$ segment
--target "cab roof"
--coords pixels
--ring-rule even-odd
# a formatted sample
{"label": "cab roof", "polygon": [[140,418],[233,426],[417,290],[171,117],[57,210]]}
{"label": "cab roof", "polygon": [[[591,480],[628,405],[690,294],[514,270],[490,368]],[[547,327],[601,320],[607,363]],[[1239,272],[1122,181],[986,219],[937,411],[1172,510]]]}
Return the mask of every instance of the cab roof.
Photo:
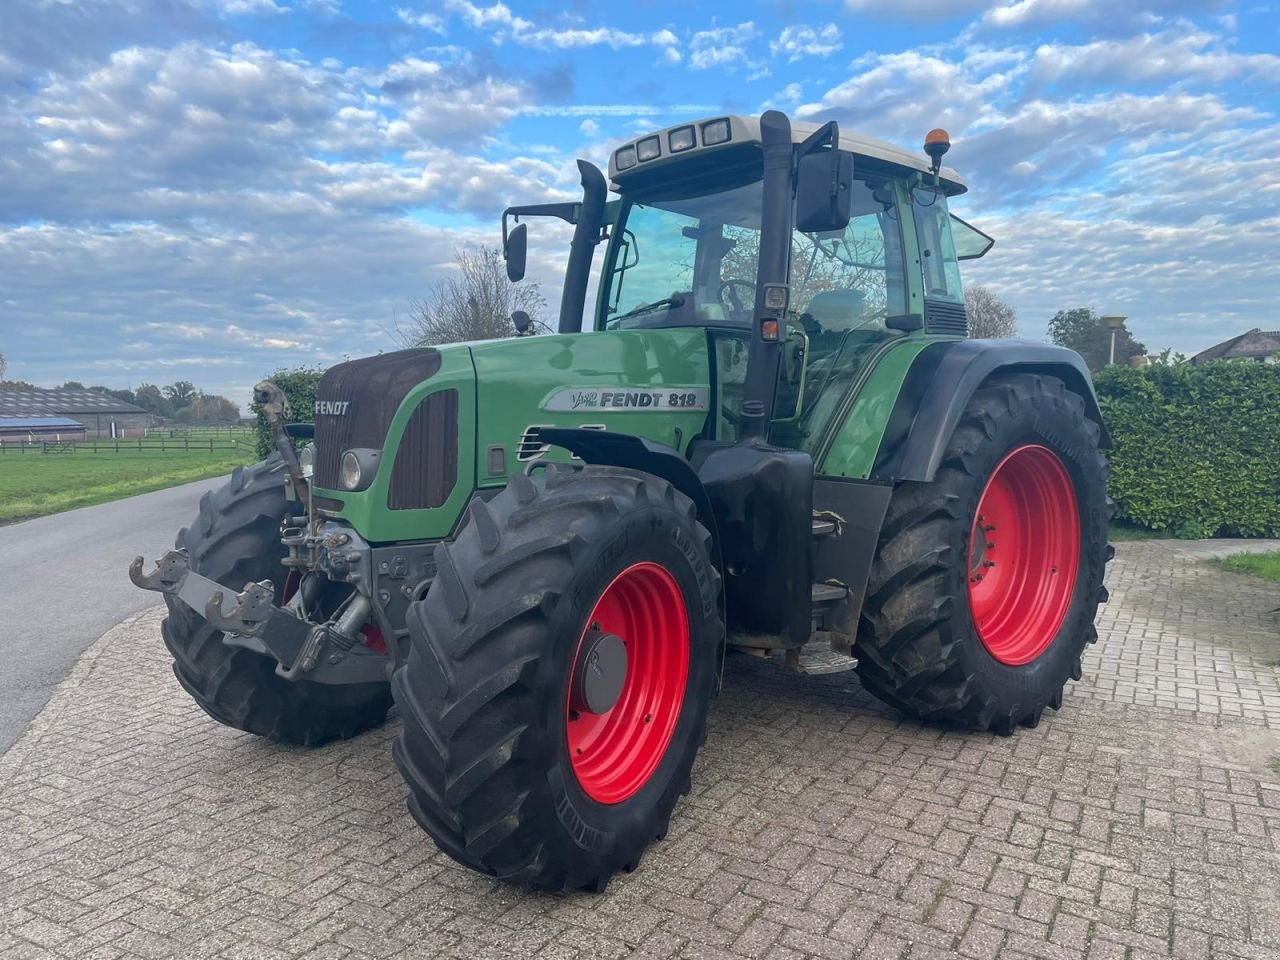
{"label": "cab roof", "polygon": [[[761,144],[759,117],[730,115],[677,124],[648,133],[620,145],[610,154],[609,177],[617,191],[625,191],[628,183],[635,174],[678,163],[695,156],[703,157],[712,152]],[[930,173],[930,161],[923,151],[911,152],[888,142],[849,132],[841,128],[839,148],[860,157],[876,160],[902,172]],[[622,170],[618,170],[618,156],[629,148],[636,149],[643,143],[648,144],[651,153],[654,138],[658,141],[659,154],[648,159],[636,161],[633,165]],[[967,192],[967,182],[953,169],[943,165],[939,175],[945,194],[955,195]],[[675,153],[670,151],[670,134],[691,127],[694,132],[694,145]],[[710,145],[703,142],[704,128],[728,121],[730,134],[728,139]],[[822,125],[805,121],[791,121],[792,141],[799,144]]]}

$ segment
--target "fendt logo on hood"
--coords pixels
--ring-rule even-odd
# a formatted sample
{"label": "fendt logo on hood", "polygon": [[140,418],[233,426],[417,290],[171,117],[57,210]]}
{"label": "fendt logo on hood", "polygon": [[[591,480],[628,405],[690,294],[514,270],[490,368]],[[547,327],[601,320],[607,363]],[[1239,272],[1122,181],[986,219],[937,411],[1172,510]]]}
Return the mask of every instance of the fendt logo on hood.
{"label": "fendt logo on hood", "polygon": [[316,415],[344,416],[350,404],[350,401],[336,401],[316,400],[314,403],[314,411]]}

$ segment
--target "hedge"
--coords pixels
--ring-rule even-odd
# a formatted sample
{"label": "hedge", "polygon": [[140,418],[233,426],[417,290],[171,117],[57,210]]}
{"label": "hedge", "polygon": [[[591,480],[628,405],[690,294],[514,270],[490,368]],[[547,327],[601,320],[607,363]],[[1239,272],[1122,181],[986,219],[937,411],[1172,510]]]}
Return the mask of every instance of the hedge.
{"label": "hedge", "polygon": [[[266,378],[281,388],[289,402],[291,410],[288,422],[314,422],[314,400],[317,387],[324,371],[306,368],[295,368],[278,370]],[[260,458],[264,458],[276,448],[263,414],[254,404],[255,420],[254,427],[257,451]]]}
{"label": "hedge", "polygon": [[1110,494],[1117,504],[1117,519],[1186,538],[1280,535],[1280,366],[1246,361],[1216,361],[1196,367],[1186,363],[1135,368],[1107,367],[1094,380],[1105,420],[1112,437]]}

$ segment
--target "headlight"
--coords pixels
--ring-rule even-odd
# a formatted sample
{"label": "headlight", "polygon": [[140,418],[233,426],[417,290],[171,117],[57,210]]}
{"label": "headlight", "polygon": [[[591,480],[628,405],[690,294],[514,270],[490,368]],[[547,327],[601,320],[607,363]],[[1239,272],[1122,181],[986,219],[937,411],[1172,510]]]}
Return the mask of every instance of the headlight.
{"label": "headlight", "polygon": [[298,455],[299,464],[303,476],[308,479],[312,478],[314,474],[314,468],[316,453],[316,446],[312,443],[305,446]]}
{"label": "headlight", "polygon": [[660,154],[661,150],[660,143],[660,138],[656,136],[652,136],[639,141],[636,147],[637,156],[640,162],[651,160],[657,158]]}
{"label": "headlight", "polygon": [[674,153],[683,151],[692,148],[695,144],[695,135],[693,126],[686,126],[670,131],[668,135],[668,145],[670,152]]}
{"label": "headlight", "polygon": [[343,489],[354,491],[360,487],[363,473],[359,457],[352,451],[347,451],[341,456],[339,482]]}
{"label": "headlight", "polygon": [[702,125],[702,141],[705,146],[715,145],[729,141],[731,137],[730,121],[727,117],[708,122]]}

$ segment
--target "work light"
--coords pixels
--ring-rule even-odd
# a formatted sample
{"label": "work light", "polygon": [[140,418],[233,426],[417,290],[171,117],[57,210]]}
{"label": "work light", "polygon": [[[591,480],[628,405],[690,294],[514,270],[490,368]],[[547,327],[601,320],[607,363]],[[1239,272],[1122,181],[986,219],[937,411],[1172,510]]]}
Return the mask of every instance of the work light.
{"label": "work light", "polygon": [[728,118],[722,118],[702,124],[702,139],[704,146],[711,146],[730,141],[731,135],[730,122]]}
{"label": "work light", "polygon": [[639,141],[636,146],[638,160],[642,162],[654,159],[659,156],[661,151],[660,144],[660,138],[657,136],[652,136]]}
{"label": "work light", "polygon": [[670,152],[675,153],[689,149],[695,146],[695,134],[693,126],[686,126],[670,131],[668,135],[668,144]]}
{"label": "work light", "polygon": [[637,162],[636,151],[634,146],[628,145],[616,151],[615,156],[615,166],[618,171],[623,171],[631,168],[635,166]]}

